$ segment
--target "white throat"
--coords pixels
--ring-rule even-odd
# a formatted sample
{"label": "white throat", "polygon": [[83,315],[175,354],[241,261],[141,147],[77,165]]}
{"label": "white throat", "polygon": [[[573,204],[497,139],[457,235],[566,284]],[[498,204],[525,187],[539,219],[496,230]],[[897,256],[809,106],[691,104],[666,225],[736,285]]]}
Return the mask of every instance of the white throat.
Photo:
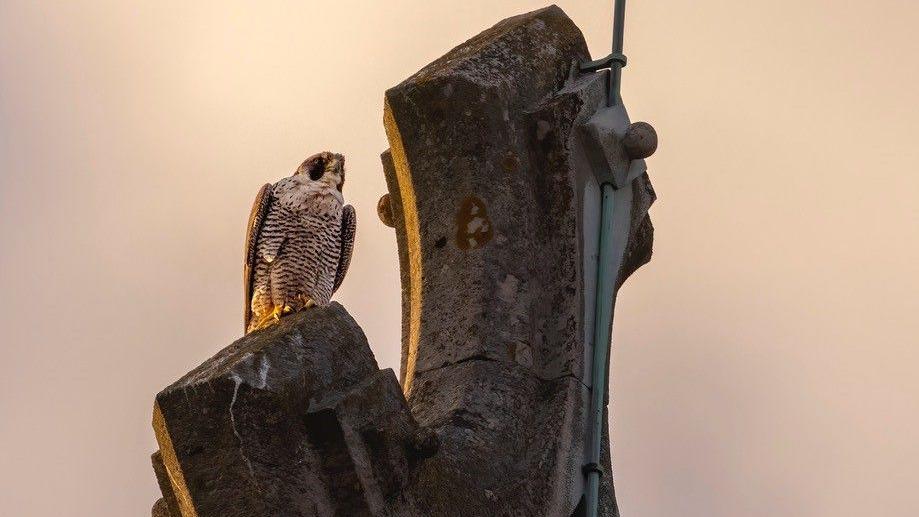
{"label": "white throat", "polygon": [[278,181],[274,186],[274,194],[282,205],[292,210],[308,210],[312,212],[329,213],[342,210],[344,202],[342,193],[335,187],[321,181],[313,181],[300,175],[295,175]]}

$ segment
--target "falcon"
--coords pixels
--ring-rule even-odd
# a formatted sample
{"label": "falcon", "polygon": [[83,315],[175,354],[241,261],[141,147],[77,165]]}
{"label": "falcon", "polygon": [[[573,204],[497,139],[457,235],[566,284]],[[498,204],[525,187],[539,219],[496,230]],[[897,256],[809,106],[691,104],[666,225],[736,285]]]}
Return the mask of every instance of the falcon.
{"label": "falcon", "polygon": [[285,315],[316,305],[325,305],[342,283],[351,260],[356,226],[354,206],[344,204],[342,190],[345,178],[344,157],[338,153],[321,152],[306,159],[291,176],[263,186],[256,197],[249,217],[245,247],[244,281],[245,299],[244,321],[246,333],[269,326]]}

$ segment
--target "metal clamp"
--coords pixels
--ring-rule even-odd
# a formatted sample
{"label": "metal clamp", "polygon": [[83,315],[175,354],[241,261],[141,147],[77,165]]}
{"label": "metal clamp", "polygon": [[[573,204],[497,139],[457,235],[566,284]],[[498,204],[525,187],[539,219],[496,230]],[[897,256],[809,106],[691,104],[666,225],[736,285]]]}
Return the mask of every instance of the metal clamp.
{"label": "metal clamp", "polygon": [[615,52],[603,58],[579,64],[579,71],[583,73],[594,72],[613,67],[616,63],[620,68],[624,68],[627,64],[627,57],[621,53]]}
{"label": "metal clamp", "polygon": [[586,464],[582,466],[582,472],[585,476],[591,473],[597,473],[599,478],[602,478],[604,474],[602,467],[597,463],[592,462]]}

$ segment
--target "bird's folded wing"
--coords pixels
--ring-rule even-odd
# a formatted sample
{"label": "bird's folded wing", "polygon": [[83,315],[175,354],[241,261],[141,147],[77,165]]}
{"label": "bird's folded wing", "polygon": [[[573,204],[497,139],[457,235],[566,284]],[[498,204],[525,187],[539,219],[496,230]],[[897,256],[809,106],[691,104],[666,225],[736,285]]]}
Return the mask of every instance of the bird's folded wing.
{"label": "bird's folded wing", "polygon": [[351,205],[346,205],[343,209],[340,236],[340,256],[333,287],[333,293],[339,288],[346,274],[351,260],[356,230],[356,216],[354,207]]}
{"label": "bird's folded wing", "polygon": [[260,189],[255,199],[249,216],[245,244],[244,267],[244,330],[248,328],[249,322],[252,316],[251,305],[256,258],[256,247],[262,227],[270,206],[272,186],[271,184],[265,184]]}

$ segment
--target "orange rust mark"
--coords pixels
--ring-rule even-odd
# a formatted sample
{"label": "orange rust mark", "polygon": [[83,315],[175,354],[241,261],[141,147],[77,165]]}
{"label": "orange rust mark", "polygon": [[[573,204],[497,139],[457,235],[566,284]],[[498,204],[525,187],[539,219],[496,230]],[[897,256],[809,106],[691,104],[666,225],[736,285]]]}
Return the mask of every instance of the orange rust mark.
{"label": "orange rust mark", "polygon": [[468,196],[462,202],[456,218],[457,230],[456,238],[457,246],[463,250],[477,249],[483,246],[493,238],[493,228],[484,203],[477,196]]}

